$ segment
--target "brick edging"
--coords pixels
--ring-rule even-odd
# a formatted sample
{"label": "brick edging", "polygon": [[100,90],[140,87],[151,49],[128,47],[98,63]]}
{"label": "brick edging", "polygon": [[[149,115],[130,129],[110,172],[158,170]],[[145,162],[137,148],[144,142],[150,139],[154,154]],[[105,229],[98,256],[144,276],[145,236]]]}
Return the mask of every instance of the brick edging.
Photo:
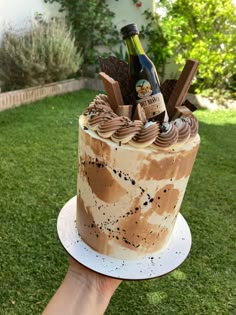
{"label": "brick edging", "polygon": [[8,92],[0,93],[0,112],[8,109],[26,104],[40,100],[46,97],[51,96],[68,93],[69,92],[77,91],[84,88],[91,89],[99,90],[103,90],[103,88],[100,81],[94,79],[84,78],[79,79],[72,79],[53,83],[42,85],[44,86],[38,86],[25,89],[17,90]]}

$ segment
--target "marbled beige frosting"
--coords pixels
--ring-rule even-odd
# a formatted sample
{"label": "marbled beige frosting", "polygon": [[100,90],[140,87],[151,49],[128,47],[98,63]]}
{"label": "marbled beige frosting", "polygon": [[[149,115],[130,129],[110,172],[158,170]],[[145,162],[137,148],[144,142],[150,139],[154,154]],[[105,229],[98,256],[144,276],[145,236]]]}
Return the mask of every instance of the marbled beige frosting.
{"label": "marbled beige frosting", "polygon": [[163,249],[169,240],[183,199],[186,187],[197,153],[200,141],[197,131],[197,122],[194,118],[173,122],[160,126],[156,123],[143,124],[140,120],[132,121],[125,117],[120,117],[113,113],[107,102],[106,97],[102,96],[102,105],[98,96],[86,110],[79,120],[79,158],[77,204],[77,228],[84,241],[91,247],[100,253],[121,259],[134,259],[155,253]]}

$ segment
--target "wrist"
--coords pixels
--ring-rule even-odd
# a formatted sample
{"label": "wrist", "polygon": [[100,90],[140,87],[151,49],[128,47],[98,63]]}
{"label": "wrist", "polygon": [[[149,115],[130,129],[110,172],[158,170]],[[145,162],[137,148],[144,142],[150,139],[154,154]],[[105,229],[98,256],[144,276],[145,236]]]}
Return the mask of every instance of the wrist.
{"label": "wrist", "polygon": [[68,271],[62,283],[42,314],[45,315],[50,315],[55,314],[60,315],[64,314],[71,315],[79,314],[88,315],[94,314],[99,315],[103,315],[115,290],[121,281],[107,277],[92,271],[83,266],[70,257],[68,262],[70,262]]}
{"label": "wrist", "polygon": [[70,258],[70,262],[68,272],[68,274],[76,279],[77,281],[82,282],[90,288],[96,288],[96,292],[100,295],[105,296],[111,296],[114,292],[121,282],[121,280],[112,278],[95,272],[82,265],[77,263],[74,259]]}
{"label": "wrist", "polygon": [[[115,290],[117,286],[111,285],[106,281],[106,277],[97,274],[89,270],[89,272],[84,272],[84,270],[73,270],[73,268],[69,268],[68,272],[67,272],[65,280],[74,288],[75,293],[73,293],[74,298],[78,297],[79,301],[81,298],[81,292],[86,298],[86,304],[93,308],[97,310],[97,314],[102,314],[104,313]],[[80,269],[88,269],[83,267]]]}

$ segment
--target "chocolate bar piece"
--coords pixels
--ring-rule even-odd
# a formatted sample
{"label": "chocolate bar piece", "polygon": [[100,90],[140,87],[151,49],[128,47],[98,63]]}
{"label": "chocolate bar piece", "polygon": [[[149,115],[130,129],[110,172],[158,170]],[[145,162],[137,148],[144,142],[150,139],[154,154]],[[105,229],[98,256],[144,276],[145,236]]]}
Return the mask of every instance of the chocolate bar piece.
{"label": "chocolate bar piece", "polygon": [[133,116],[133,120],[140,120],[144,123],[146,123],[147,119],[146,116],[145,111],[142,106],[138,103],[135,109],[134,115]]}
{"label": "chocolate bar piece", "polygon": [[132,116],[132,111],[133,105],[119,105],[116,110],[116,114],[119,116],[124,116],[129,118],[130,120]]}
{"label": "chocolate bar piece", "polygon": [[186,107],[192,112],[193,112],[198,109],[198,108],[187,99],[186,99],[182,105]]}
{"label": "chocolate bar piece", "polygon": [[188,59],[186,63],[182,72],[174,87],[167,104],[166,105],[170,118],[172,117],[175,112],[175,107],[181,106],[185,98],[191,84],[191,82],[197,70],[198,65],[198,61]]}
{"label": "chocolate bar piece", "polygon": [[110,56],[107,58],[99,58],[99,63],[101,71],[104,72],[116,81],[118,81],[124,101],[123,105],[124,104],[132,104],[133,102],[133,88],[132,88],[129,76],[129,68],[128,63],[114,56]]}
{"label": "chocolate bar piece", "polygon": [[188,116],[193,116],[192,112],[185,106],[179,106],[175,108],[175,112],[172,116],[172,120],[173,120],[180,117],[185,116],[190,117]]}
{"label": "chocolate bar piece", "polygon": [[103,82],[106,93],[110,104],[114,112],[115,112],[118,106],[124,104],[124,102],[119,85],[119,83],[105,73],[104,72],[100,72],[99,74]]}
{"label": "chocolate bar piece", "polygon": [[165,104],[167,104],[169,100],[172,90],[174,90],[174,88],[176,84],[177,80],[173,79],[168,79],[163,82],[162,83],[160,87],[164,98]]}

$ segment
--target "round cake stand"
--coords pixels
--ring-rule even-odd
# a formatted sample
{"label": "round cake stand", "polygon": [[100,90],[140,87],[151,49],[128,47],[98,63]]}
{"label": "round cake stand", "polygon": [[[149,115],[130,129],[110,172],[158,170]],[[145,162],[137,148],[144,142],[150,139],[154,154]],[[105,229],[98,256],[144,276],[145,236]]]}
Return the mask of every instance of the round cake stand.
{"label": "round cake stand", "polygon": [[76,227],[76,196],[68,201],[60,211],[57,222],[57,229],[59,238],[66,251],[76,260],[83,265],[101,274],[115,278],[127,280],[139,280],[150,279],[162,276],[172,271],[182,264],[189,254],[192,242],[190,229],[184,217],[179,212],[171,238],[165,249],[158,253],[147,256],[137,260],[123,260],[117,259],[98,253],[87,245],[81,238]]}

